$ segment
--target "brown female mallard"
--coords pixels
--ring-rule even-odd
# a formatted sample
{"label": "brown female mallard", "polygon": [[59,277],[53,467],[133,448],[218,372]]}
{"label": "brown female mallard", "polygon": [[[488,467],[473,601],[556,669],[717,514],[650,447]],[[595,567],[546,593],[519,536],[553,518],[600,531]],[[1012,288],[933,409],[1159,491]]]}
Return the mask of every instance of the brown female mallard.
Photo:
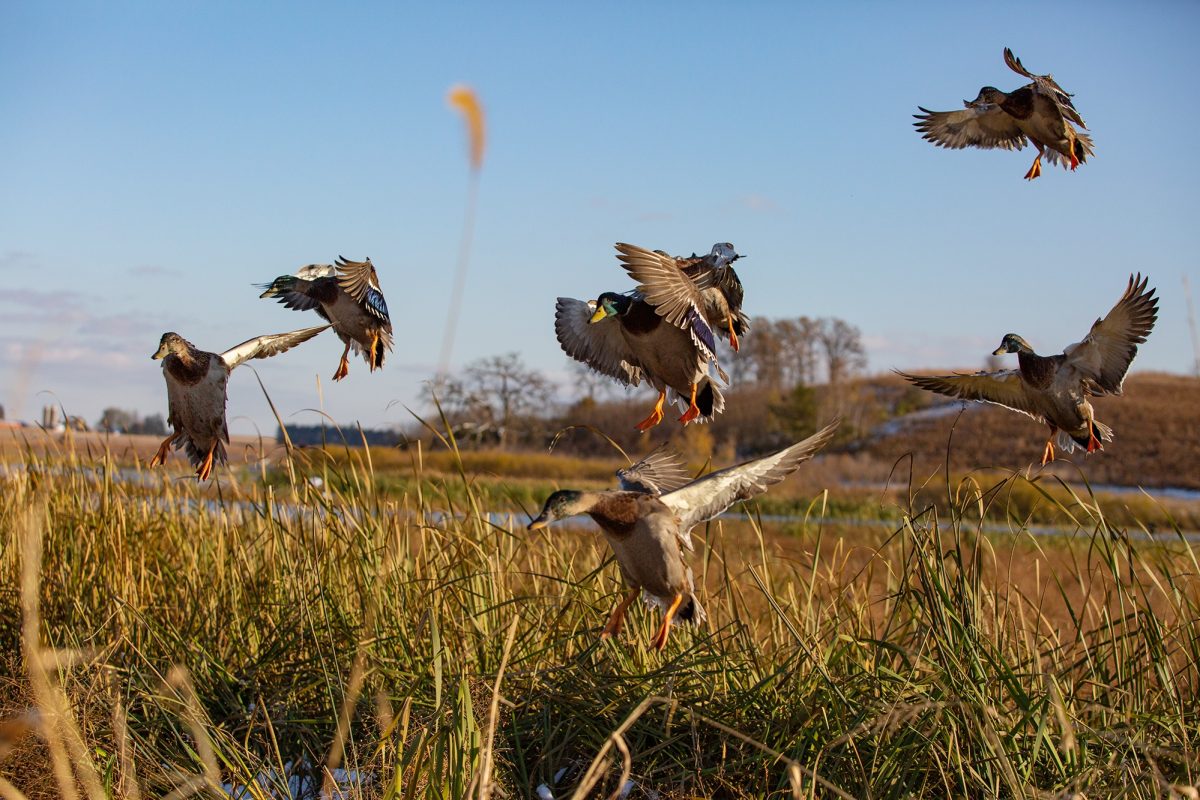
{"label": "brown female mallard", "polygon": [[1055,82],[1051,75],[1035,75],[1027,71],[1009,48],[1004,49],[1004,61],[1011,69],[1032,82],[1008,94],[990,86],[983,87],[974,101],[964,101],[965,110],[944,112],[931,111],[921,107],[915,126],[925,139],[938,146],[955,149],[971,146],[987,149],[994,148],[1021,150],[1029,140],[1039,152],[1024,178],[1032,180],[1040,176],[1042,155],[1052,164],[1061,162],[1064,167],[1073,170],[1094,153],[1092,137],[1075,129],[1087,127],[1074,106],[1070,95]]}
{"label": "brown female mallard", "polygon": [[835,421],[816,434],[770,456],[737,465],[688,482],[680,461],[660,452],[650,456],[658,461],[645,468],[638,464],[622,475],[622,491],[556,491],[548,497],[540,514],[527,525],[529,530],[538,530],[559,519],[587,513],[598,525],[608,541],[629,591],[610,616],[601,634],[605,638],[619,634],[626,611],[640,593],[666,610],[652,643],[659,651],[666,646],[670,626],[676,619],[700,623],[705,615],[694,593],[693,574],[684,557],[694,549],[689,532],[697,525],[718,516],[736,502],[756,496],[787,477],[832,439],[840,421]]}
{"label": "brown female mallard", "polygon": [[150,464],[151,468],[164,462],[170,446],[185,450],[199,481],[209,478],[214,461],[226,463],[225,444],[229,442],[226,418],[227,384],[230,372],[247,360],[274,356],[312,338],[330,326],[323,325],[290,332],[256,337],[219,354],[201,351],[175,332],[164,333],[152,359],[163,361],[162,368],[168,391],[168,421],[174,432],[162,442]]}
{"label": "brown female mallard", "polygon": [[1089,453],[1103,449],[1102,441],[1112,441],[1112,429],[1096,420],[1088,396],[1121,395],[1125,376],[1137,351],[1137,345],[1145,341],[1156,321],[1157,303],[1153,289],[1147,290],[1148,277],[1131,276],[1125,293],[1105,317],[1096,321],[1084,340],[1067,347],[1061,355],[1039,356],[1023,338],[1013,333],[1007,334],[993,354],[1017,353],[1018,370],[937,376],[917,376],[899,373],[917,387],[956,398],[994,403],[1028,415],[1049,426],[1050,435],[1043,452],[1042,465],[1054,460],[1056,436],[1061,448],[1071,453],[1077,444]]}
{"label": "brown female mallard", "polygon": [[348,374],[348,354],[351,348],[363,356],[372,372],[383,366],[385,353],[393,348],[392,326],[375,268],[369,258],[362,262],[354,262],[339,256],[335,265],[311,264],[301,268],[293,275],[284,275],[265,285],[261,298],[278,297],[281,304],[296,310],[314,310],[330,323],[345,347],[333,379],[338,382]]}
{"label": "brown female mallard", "polygon": [[[732,243],[715,243],[707,256],[674,257],[660,250],[650,251],[634,245],[617,242],[618,257],[626,271],[639,283],[638,291],[652,301],[658,313],[679,323],[686,318],[685,308],[694,302],[693,285],[702,299],[700,308],[711,329],[724,333],[735,353],[740,349],[739,338],[748,332],[750,320],[742,310],[745,289],[731,263],[746,256],[737,253]],[[676,270],[691,280],[691,285],[677,280]]]}

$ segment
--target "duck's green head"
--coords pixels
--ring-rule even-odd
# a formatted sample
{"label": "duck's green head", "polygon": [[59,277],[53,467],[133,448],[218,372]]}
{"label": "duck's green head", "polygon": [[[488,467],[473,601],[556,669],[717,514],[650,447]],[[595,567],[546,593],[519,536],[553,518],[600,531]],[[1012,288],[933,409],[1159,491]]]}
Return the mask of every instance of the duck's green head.
{"label": "duck's green head", "polygon": [[589,321],[592,325],[609,317],[617,316],[627,310],[630,303],[630,298],[621,294],[610,292],[605,292],[596,299],[596,309]]}
{"label": "duck's green head", "polygon": [[993,353],[993,355],[1000,355],[1008,353],[1018,353],[1023,352],[1030,353],[1034,352],[1030,345],[1020,336],[1013,333],[1005,334],[1000,346]]}
{"label": "duck's green head", "polygon": [[177,355],[187,352],[190,344],[175,332],[167,332],[162,335],[158,349],[152,356],[152,360],[158,360],[164,358],[168,355],[173,353]]}
{"label": "duck's green head", "polygon": [[575,490],[560,490],[551,494],[547,499],[539,516],[532,520],[527,527],[528,530],[537,530],[545,527],[555,520],[561,519],[585,512],[588,506],[584,499],[583,493]]}
{"label": "duck's green head", "polygon": [[1004,102],[1008,96],[1003,92],[991,86],[984,86],[980,90],[975,101],[964,101],[965,108],[977,108],[986,105],[998,105]]}

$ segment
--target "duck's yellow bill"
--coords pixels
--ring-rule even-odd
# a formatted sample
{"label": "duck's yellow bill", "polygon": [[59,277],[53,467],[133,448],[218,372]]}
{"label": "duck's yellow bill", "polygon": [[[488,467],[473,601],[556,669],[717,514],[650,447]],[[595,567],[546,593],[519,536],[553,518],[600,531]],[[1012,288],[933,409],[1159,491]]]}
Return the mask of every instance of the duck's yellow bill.
{"label": "duck's yellow bill", "polygon": [[545,520],[541,519],[536,519],[527,526],[527,530],[538,530],[546,527],[548,524]]}
{"label": "duck's yellow bill", "polygon": [[608,313],[606,311],[602,306],[597,308],[590,318],[589,320],[589,324],[594,324],[606,318]]}

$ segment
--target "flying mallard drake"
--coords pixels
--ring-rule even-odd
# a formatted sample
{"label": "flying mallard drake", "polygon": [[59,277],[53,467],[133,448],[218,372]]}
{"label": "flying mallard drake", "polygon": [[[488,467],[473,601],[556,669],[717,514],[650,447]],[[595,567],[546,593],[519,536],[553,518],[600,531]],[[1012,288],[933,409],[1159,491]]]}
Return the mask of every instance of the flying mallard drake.
{"label": "flying mallard drake", "polygon": [[393,348],[392,326],[375,268],[369,258],[362,262],[354,262],[339,256],[335,265],[311,264],[301,268],[293,275],[284,275],[265,285],[261,298],[278,297],[281,304],[296,310],[314,310],[330,323],[345,347],[333,379],[337,382],[348,375],[348,354],[351,348],[362,354],[372,372],[383,366],[385,353]]}
{"label": "flying mallard drake", "polygon": [[1038,356],[1023,338],[1013,333],[1007,334],[993,354],[1017,353],[1019,369],[943,376],[917,376],[899,373],[917,387],[956,398],[994,403],[1028,415],[1050,427],[1050,436],[1043,451],[1042,464],[1055,460],[1054,440],[1057,436],[1060,447],[1071,453],[1077,444],[1089,453],[1103,449],[1102,442],[1112,440],[1112,429],[1095,419],[1088,396],[1121,395],[1124,378],[1137,351],[1137,345],[1145,341],[1156,321],[1157,303],[1153,289],[1147,290],[1148,277],[1131,276],[1125,293],[1105,317],[1097,320],[1081,342],[1067,346],[1061,355]]}
{"label": "flying mallard drake", "polygon": [[678,458],[658,450],[641,463],[618,475],[623,489],[619,491],[557,491],[549,496],[540,514],[528,526],[529,531],[539,529],[556,520],[587,513],[602,530],[614,554],[629,591],[610,616],[601,634],[605,638],[618,635],[626,611],[640,593],[666,610],[652,645],[660,650],[666,646],[670,625],[677,619],[699,623],[706,617],[694,594],[693,575],[683,553],[694,551],[689,531],[697,525],[719,515],[736,502],[756,496],[787,477],[832,439],[840,421],[835,421],[814,435],[773,455],[719,471],[689,482]]}
{"label": "flying mallard drake", "polygon": [[738,337],[748,333],[750,320],[742,310],[745,289],[731,264],[745,255],[738,254],[731,243],[715,243],[707,256],[673,257],[660,250],[650,251],[634,245],[617,242],[618,258],[629,274],[639,283],[638,291],[653,301],[658,313],[674,320],[684,319],[679,311],[694,300],[691,287],[676,280],[674,270],[682,271],[699,291],[702,298],[702,312],[710,327],[723,333],[736,353],[740,348]]}
{"label": "flying mallard drake", "polygon": [[1088,128],[1072,103],[1071,95],[1061,88],[1050,75],[1035,75],[1026,70],[1009,48],[1004,49],[1004,59],[1007,66],[1032,82],[1008,94],[990,86],[982,87],[975,101],[964,101],[965,111],[934,112],[922,107],[915,126],[925,139],[941,147],[959,149],[969,146],[1021,150],[1029,140],[1039,152],[1024,178],[1032,180],[1041,175],[1041,159],[1044,155],[1051,164],[1059,163],[1073,170],[1094,153],[1092,138],[1075,128]]}
{"label": "flying mallard drake", "polygon": [[[556,302],[555,328],[557,339],[567,355],[627,386],[635,387],[646,381],[659,392],[654,410],[635,427],[644,432],[664,419],[662,407],[670,391],[673,402],[688,403],[679,422],[708,421],[724,410],[724,397],[708,373],[708,364],[716,360],[714,336],[700,309],[701,298],[696,293],[693,304],[682,311],[685,327],[679,327],[657,312],[654,305],[639,293],[621,294],[605,291],[594,302],[561,297]],[[690,282],[688,278],[676,269],[679,280]],[[718,372],[725,381],[725,376],[718,365]]]}
{"label": "flying mallard drake", "polygon": [[199,481],[209,478],[214,460],[226,463],[225,443],[229,441],[226,419],[227,384],[230,372],[247,360],[274,356],[312,338],[330,326],[324,325],[295,331],[257,337],[242,343],[221,354],[202,351],[174,332],[164,333],[152,360],[163,359],[162,369],[168,392],[168,421],[174,432],[162,442],[149,466],[153,467],[164,462],[170,446],[185,450]]}

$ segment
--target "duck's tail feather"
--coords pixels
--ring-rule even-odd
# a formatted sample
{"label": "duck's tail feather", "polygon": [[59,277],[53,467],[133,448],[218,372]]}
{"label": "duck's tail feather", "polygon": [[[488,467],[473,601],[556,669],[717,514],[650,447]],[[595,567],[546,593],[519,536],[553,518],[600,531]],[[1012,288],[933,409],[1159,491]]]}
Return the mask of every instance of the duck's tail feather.
{"label": "duck's tail feather", "polygon": [[711,377],[706,375],[697,387],[696,403],[702,417],[696,421],[706,422],[711,421],[718,414],[724,412],[725,402],[723,395],[718,385]]}
{"label": "duck's tail feather", "polygon": [[677,610],[672,620],[673,624],[680,624],[684,622],[689,622],[696,625],[700,625],[706,620],[707,616],[705,611],[693,592],[688,594]]}
{"label": "duck's tail feather", "polygon": [[[1078,447],[1086,451],[1089,441],[1088,431],[1085,425],[1081,432],[1068,432],[1064,430],[1059,431],[1057,439],[1058,447],[1065,452],[1071,453]],[[1111,442],[1113,438],[1112,428],[1097,420],[1092,420],[1092,429],[1097,439],[1103,442]]]}

